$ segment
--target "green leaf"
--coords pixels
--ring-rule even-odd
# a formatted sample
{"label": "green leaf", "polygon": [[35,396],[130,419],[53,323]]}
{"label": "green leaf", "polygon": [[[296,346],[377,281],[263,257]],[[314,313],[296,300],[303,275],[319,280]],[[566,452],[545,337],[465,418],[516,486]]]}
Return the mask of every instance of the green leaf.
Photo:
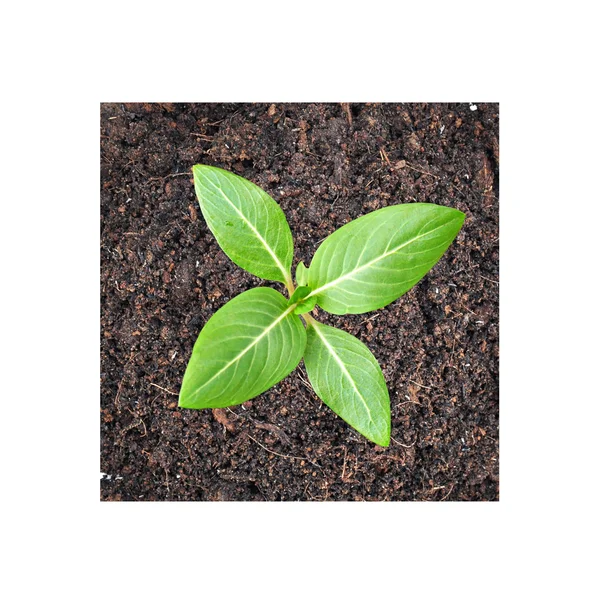
{"label": "green leaf", "polygon": [[310,294],[311,288],[307,286],[301,286],[296,289],[288,302],[288,305],[297,304],[293,312],[297,315],[306,313],[312,310],[316,304],[316,297],[312,297],[305,300],[306,297]]}
{"label": "green leaf", "polygon": [[318,305],[332,314],[363,313],[383,307],[397,299],[417,283],[437,262],[457,235],[466,216],[458,210],[432,204],[415,203],[392,206],[375,211],[348,223],[329,236],[319,247],[309,269],[308,284],[313,290],[309,297],[316,297]]}
{"label": "green leaf", "polygon": [[317,395],[337,414],[360,433],[373,442],[381,446],[388,446],[390,441],[391,420],[389,395],[381,369],[372,353],[362,342],[347,332],[322,324],[312,320],[307,328],[307,342],[304,360],[309,379]]}
{"label": "green leaf", "polygon": [[296,281],[299,286],[305,286],[308,281],[308,270],[302,261],[297,264],[296,270]]}
{"label": "green leaf", "polygon": [[309,297],[311,298],[306,298],[300,302],[299,302],[297,306],[294,310],[294,314],[298,315],[306,313],[311,311],[315,307],[316,303],[316,297]]}
{"label": "green leaf", "polygon": [[203,165],[194,165],[193,170],[195,189],[203,216],[222,249],[234,263],[251,273],[261,278],[285,283],[291,281],[291,265],[293,257],[293,242],[291,232],[282,209],[268,194],[251,182],[230,172],[214,167]]}
{"label": "green leaf", "polygon": [[273,289],[260,287],[245,292],[232,299],[212,316],[201,331],[195,345],[183,379],[178,406],[195,409],[225,407],[242,403],[262,393],[287,376],[298,364],[302,357],[306,342],[306,335],[304,327],[283,296]]}
{"label": "green leaf", "polygon": [[297,303],[309,294],[311,290],[309,286],[301,286],[296,289],[288,301],[288,305]]}

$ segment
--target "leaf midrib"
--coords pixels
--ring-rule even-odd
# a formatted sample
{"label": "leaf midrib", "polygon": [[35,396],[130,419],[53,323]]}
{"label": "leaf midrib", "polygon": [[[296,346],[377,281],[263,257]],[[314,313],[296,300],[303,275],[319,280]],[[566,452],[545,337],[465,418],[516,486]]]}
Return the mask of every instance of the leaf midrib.
{"label": "leaf midrib", "polygon": [[262,339],[289,314],[295,309],[296,304],[289,307],[270,325],[245,348],[229,362],[194,391],[192,398],[195,398],[202,389],[217,377],[227,370],[235,363],[238,361],[252,348]]}
{"label": "leaf midrib", "polygon": [[282,273],[286,282],[289,279],[287,271],[284,267],[271,247],[256,228],[239,209],[227,196],[220,187],[208,178],[204,178],[217,190],[218,190],[226,201],[237,213],[241,218],[252,230],[271,256],[279,269]]}
{"label": "leaf midrib", "polygon": [[351,277],[357,273],[371,266],[377,262],[393,254],[404,247],[416,241],[421,238],[426,236],[439,229],[449,224],[445,223],[423,234],[421,234],[401,244],[366,263],[322,286],[312,291],[309,295],[305,297],[305,300],[320,293],[326,289],[330,288]]}

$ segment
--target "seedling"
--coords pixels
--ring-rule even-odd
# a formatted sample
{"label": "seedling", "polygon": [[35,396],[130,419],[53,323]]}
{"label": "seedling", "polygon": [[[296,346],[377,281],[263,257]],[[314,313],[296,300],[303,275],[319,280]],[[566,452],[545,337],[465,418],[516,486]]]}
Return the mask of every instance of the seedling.
{"label": "seedling", "polygon": [[459,232],[466,215],[458,210],[433,204],[417,203],[390,206],[371,212],[348,223],[327,237],[318,248],[308,269],[301,261],[295,271],[297,289],[292,280],[293,241],[290,229],[282,209],[267,193],[246,179],[221,169],[204,165],[194,165],[193,170],[195,189],[203,216],[222,249],[234,263],[260,278],[284,283],[290,299],[272,288],[260,287],[241,293],[223,306],[208,320],[197,339],[182,382],[178,406],[191,409],[219,408],[236,405],[256,397],[286,377],[303,359],[310,382],[321,400],[359,433],[378,445],[389,446],[391,425],[390,398],[381,368],[367,346],[347,332],[321,323],[309,314],[316,306],[336,315],[365,313],[388,305],[412,288],[438,261]]}

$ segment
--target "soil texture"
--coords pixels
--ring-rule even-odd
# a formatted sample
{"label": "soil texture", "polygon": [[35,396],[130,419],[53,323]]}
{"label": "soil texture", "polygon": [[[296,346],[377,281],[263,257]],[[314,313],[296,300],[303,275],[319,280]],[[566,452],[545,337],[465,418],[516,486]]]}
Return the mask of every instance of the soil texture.
{"label": "soil texture", "polygon": [[[108,501],[208,500],[304,501],[377,500],[448,501],[498,500],[499,487],[499,104],[163,104],[101,104],[101,499]],[[463,229],[444,257],[418,285],[385,309],[361,315],[332,316],[319,310],[320,321],[346,330],[365,342],[381,364],[391,396],[393,441],[388,449],[375,446],[348,426],[320,401],[308,385],[304,365],[260,397],[230,409],[194,411],[177,408],[177,393],[197,335],[210,316],[234,296],[260,284],[284,291],[283,285],[262,281],[239,268],[227,258],[206,226],[195,197],[190,167],[197,163],[216,165],[244,176],[266,190],[284,209],[295,240],[294,268],[301,259],[308,266],[321,240],[345,223],[373,210],[397,203],[430,202],[458,208],[467,215]]]}

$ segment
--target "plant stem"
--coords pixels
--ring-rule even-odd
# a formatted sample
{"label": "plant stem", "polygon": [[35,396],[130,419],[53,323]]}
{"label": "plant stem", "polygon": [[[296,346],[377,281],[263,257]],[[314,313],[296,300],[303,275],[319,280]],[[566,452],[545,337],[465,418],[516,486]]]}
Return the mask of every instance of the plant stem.
{"label": "plant stem", "polygon": [[312,317],[311,317],[309,313],[306,313],[301,315],[305,321],[307,325],[308,326],[312,325],[315,321],[316,320]]}
{"label": "plant stem", "polygon": [[290,299],[293,294],[295,290],[292,279],[291,278],[285,282],[285,285],[288,292]]}

